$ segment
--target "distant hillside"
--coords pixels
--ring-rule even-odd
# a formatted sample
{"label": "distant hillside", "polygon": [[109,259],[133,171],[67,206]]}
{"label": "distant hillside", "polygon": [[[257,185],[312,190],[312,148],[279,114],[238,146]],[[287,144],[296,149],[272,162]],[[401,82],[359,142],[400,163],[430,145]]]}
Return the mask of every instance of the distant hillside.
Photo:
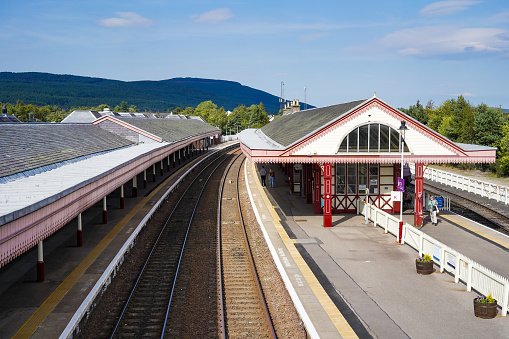
{"label": "distant hillside", "polygon": [[177,107],[195,107],[201,102],[210,100],[220,107],[231,110],[242,104],[248,106],[262,102],[266,109],[267,113],[277,113],[279,109],[279,97],[232,81],[191,78],[179,78],[157,81],[133,81],[129,82],[71,75],[61,75],[31,72],[24,73],[0,72],[0,102],[9,102],[14,104],[19,100],[27,104],[34,104],[39,106],[50,105],[56,105],[63,108],[88,107],[94,107],[104,103],[114,107],[125,101],[130,105],[136,105],[140,111],[146,110],[164,112],[168,109],[172,110]]}

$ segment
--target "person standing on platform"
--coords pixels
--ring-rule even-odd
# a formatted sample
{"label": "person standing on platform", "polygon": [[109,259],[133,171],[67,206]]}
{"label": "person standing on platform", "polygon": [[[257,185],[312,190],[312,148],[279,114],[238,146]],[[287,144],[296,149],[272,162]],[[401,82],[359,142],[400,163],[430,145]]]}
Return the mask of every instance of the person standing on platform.
{"label": "person standing on platform", "polygon": [[433,225],[437,226],[437,215],[438,209],[437,204],[438,204],[436,200],[435,200],[433,196],[430,196],[427,206],[427,208],[430,214],[431,221]]}
{"label": "person standing on platform", "polygon": [[275,177],[275,173],[271,168],[269,171],[269,187],[275,187],[274,184]]}
{"label": "person standing on platform", "polygon": [[260,174],[262,187],[265,187],[266,185],[266,169],[265,171],[264,166],[262,166],[262,168],[260,170]]}

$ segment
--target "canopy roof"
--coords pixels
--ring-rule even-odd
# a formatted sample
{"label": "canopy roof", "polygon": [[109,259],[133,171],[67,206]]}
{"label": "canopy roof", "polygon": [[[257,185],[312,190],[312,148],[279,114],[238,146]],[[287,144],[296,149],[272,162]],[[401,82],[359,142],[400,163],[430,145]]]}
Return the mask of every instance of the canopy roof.
{"label": "canopy roof", "polygon": [[277,118],[260,129],[249,129],[240,133],[239,138],[242,149],[246,156],[255,162],[321,163],[325,162],[342,163],[401,163],[401,153],[380,151],[362,152],[340,151],[340,146],[343,140],[354,131],[362,126],[371,125],[382,125],[393,130],[398,130],[402,120],[406,122],[407,129],[404,136],[405,145],[404,162],[441,163],[482,163],[495,162],[496,148],[478,145],[455,143],[402,112],[391,107],[376,97],[353,101],[330,106],[291,113]]}

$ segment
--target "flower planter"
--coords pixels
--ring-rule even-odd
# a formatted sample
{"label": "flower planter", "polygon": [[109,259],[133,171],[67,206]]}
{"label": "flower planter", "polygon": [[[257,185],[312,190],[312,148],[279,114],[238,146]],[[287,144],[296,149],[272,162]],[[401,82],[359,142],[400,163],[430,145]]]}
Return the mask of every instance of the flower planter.
{"label": "flower planter", "polygon": [[496,301],[492,303],[484,303],[474,300],[474,313],[476,317],[488,319],[493,318],[497,315],[497,303]]}
{"label": "flower planter", "polygon": [[416,261],[416,269],[418,274],[427,275],[433,273],[433,263],[432,261],[428,262],[422,262]]}

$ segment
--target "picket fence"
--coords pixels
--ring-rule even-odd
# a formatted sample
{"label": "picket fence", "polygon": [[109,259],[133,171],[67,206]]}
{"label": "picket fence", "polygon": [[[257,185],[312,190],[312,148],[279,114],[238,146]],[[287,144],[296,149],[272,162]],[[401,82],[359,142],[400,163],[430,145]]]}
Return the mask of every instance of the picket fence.
{"label": "picket fence", "polygon": [[[428,180],[469,192],[491,199],[501,202],[507,205],[509,201],[508,197],[509,193],[509,187],[502,186],[468,177],[428,167],[424,172],[423,178]],[[415,173],[415,164],[409,163],[411,173]]]}
{"label": "picket fence", "polygon": [[[501,307],[501,315],[506,316],[508,311],[509,303],[509,280],[483,266],[421,231],[417,228],[407,223],[403,224],[402,242],[417,250],[421,257],[423,253],[432,255],[434,263],[440,267],[440,272],[446,271],[453,275],[455,283],[463,282],[466,286],[467,291],[474,290],[481,294],[487,295],[491,293]],[[377,208],[371,204],[366,205],[363,199],[357,200],[357,214],[367,215],[367,220],[372,221],[375,227],[378,226],[384,229],[386,233],[390,233],[397,237],[399,233],[399,218],[391,215]]]}

